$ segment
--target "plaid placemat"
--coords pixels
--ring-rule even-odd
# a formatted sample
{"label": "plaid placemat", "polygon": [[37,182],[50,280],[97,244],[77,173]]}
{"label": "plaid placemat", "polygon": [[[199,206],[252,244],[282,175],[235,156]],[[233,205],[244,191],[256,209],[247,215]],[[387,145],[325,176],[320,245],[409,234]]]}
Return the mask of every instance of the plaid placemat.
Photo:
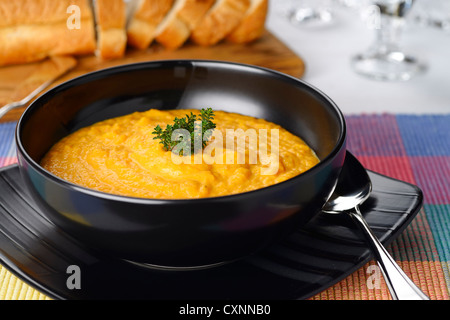
{"label": "plaid placemat", "polygon": [[[410,225],[387,249],[402,268],[421,289],[433,300],[449,300],[450,284],[450,197],[449,189],[450,165],[450,115],[417,115],[365,114],[346,116],[348,127],[348,150],[360,160],[366,168],[394,178],[420,186],[424,194],[424,206]],[[387,287],[381,276],[381,282],[374,286],[371,278],[376,263],[372,261],[342,281],[312,298],[316,300],[375,300],[390,299]],[[7,271],[4,267],[0,266],[0,300],[29,299],[48,299],[45,295],[30,287]],[[14,139],[15,122],[0,124],[0,166],[5,166],[16,162]]]}

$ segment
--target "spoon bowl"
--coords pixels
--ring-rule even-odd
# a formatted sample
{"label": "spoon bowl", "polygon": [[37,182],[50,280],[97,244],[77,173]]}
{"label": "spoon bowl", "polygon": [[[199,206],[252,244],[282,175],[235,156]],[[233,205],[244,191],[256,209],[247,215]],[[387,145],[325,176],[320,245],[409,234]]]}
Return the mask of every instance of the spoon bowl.
{"label": "spoon bowl", "polygon": [[346,160],[342,169],[336,186],[330,199],[323,207],[322,211],[326,213],[335,214],[347,214],[358,225],[363,232],[369,245],[372,250],[390,291],[391,297],[395,300],[430,300],[412,281],[401,269],[374,234],[360,211],[359,207],[363,202],[369,198],[372,190],[372,184],[367,172],[357,159],[347,152],[346,156]]}
{"label": "spoon bowl", "polygon": [[[323,207],[323,211],[330,213],[334,213],[338,214],[355,208],[369,198],[372,190],[372,184],[367,172],[355,158],[347,153],[347,157],[349,160],[345,162],[344,166],[342,167],[339,181],[334,190],[332,195]],[[344,181],[349,181],[352,183],[343,183]]]}

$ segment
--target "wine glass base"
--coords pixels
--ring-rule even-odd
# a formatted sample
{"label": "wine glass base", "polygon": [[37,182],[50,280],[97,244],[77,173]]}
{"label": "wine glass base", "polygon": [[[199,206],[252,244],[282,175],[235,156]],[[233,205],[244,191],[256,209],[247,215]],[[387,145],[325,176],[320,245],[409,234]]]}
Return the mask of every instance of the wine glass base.
{"label": "wine glass base", "polygon": [[287,12],[287,16],[290,22],[295,25],[300,26],[314,27],[328,25],[335,20],[332,13],[329,9],[325,8],[313,8],[303,7],[305,8],[299,7],[301,8],[295,8],[291,9]]}
{"label": "wine glass base", "polygon": [[359,54],[352,59],[352,65],[354,69],[358,74],[374,79],[379,80],[406,81],[419,74],[423,73],[426,69],[425,65],[414,57],[410,56],[398,51],[399,52]]}

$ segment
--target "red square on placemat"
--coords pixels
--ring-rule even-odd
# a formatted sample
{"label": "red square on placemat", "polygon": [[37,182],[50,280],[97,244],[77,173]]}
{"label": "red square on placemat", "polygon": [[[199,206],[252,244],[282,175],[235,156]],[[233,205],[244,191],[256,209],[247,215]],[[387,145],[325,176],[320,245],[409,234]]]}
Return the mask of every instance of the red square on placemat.
{"label": "red square on placemat", "polygon": [[406,156],[406,153],[401,135],[399,130],[397,121],[395,115],[385,114],[379,115],[346,116],[348,138],[347,143],[347,148],[356,156]]}
{"label": "red square on placemat", "polygon": [[417,156],[409,158],[414,175],[418,185],[422,190],[424,194],[424,201],[428,204],[448,204],[450,197],[449,183],[450,171],[450,157],[446,156],[427,156],[423,157]]}
{"label": "red square on placemat", "polygon": [[412,184],[416,184],[414,175],[409,158],[405,156],[357,156],[357,158],[362,164],[366,169],[388,176],[392,178],[404,181]]}
{"label": "red square on placemat", "polygon": [[15,157],[0,157],[0,167],[2,167],[7,166],[12,164],[17,163],[17,158]]}

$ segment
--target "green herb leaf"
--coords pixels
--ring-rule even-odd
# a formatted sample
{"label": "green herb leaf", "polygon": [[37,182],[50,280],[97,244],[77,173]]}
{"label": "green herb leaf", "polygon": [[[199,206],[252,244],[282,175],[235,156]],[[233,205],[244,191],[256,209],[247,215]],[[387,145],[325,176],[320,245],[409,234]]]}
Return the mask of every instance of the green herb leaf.
{"label": "green herb leaf", "polygon": [[[151,133],[155,135],[154,140],[159,139],[161,144],[163,145],[164,150],[171,151],[178,145],[177,149],[181,150],[179,155],[183,155],[183,148],[178,148],[187,146],[193,155],[194,151],[194,141],[199,138],[202,143],[202,149],[206,146],[208,141],[212,134],[212,129],[216,129],[216,125],[213,121],[214,117],[214,111],[210,108],[205,109],[201,109],[199,120],[191,111],[190,115],[186,114],[186,117],[180,119],[176,117],[174,120],[173,125],[167,125],[164,130],[158,125],[153,129],[155,130]],[[190,135],[190,139],[185,139],[182,141],[172,140],[172,133],[178,129],[186,129]],[[197,129],[198,122],[195,121],[201,121],[201,130]]]}

